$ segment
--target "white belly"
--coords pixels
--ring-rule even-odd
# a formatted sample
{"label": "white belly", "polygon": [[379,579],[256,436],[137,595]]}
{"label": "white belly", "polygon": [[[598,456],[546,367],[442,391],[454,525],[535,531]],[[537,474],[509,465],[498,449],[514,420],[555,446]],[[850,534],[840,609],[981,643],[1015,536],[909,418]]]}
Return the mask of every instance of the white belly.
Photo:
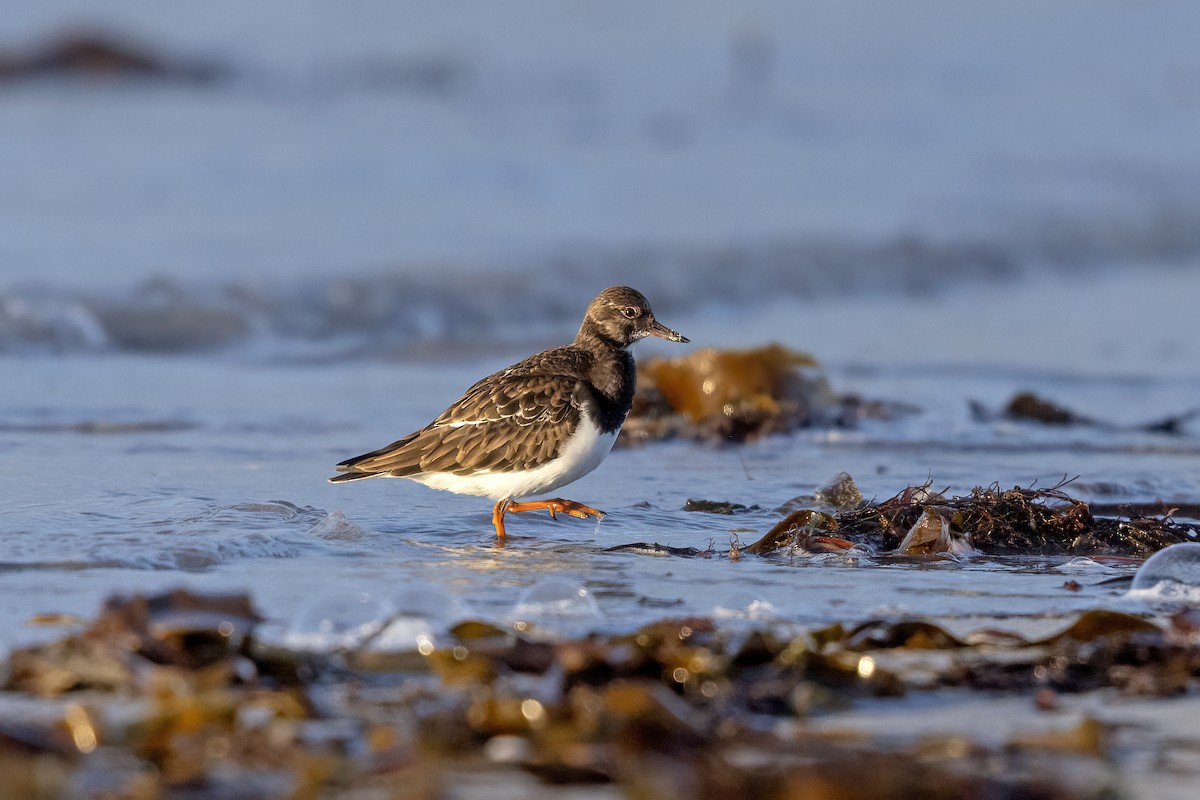
{"label": "white belly", "polygon": [[557,458],[535,468],[513,472],[501,472],[491,471],[468,475],[458,475],[443,472],[414,475],[411,479],[430,487],[458,493],[485,496],[494,500],[517,499],[549,493],[578,479],[595,469],[609,453],[617,437],[617,433],[603,434],[586,418],[581,421],[575,433],[566,443]]}

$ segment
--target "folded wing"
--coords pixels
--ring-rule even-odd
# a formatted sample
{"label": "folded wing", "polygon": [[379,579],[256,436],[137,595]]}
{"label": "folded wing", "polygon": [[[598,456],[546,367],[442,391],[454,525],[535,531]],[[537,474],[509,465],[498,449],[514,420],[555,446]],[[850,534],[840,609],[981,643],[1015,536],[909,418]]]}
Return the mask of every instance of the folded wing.
{"label": "folded wing", "polygon": [[463,475],[485,472],[531,469],[553,458],[573,432],[581,417],[583,386],[577,381],[565,381],[559,376],[502,373],[480,382],[428,426],[378,450],[349,459],[337,465],[340,474],[329,480],[339,482],[379,476],[408,477],[423,473],[437,472]]}

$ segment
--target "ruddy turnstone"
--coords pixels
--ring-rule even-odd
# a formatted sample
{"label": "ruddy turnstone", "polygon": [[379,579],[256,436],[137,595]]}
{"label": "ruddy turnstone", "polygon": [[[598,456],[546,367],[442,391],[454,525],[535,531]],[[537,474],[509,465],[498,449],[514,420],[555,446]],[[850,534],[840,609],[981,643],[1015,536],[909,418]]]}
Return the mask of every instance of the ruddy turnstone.
{"label": "ruddy turnstone", "polygon": [[375,477],[400,477],[452,492],[484,496],[496,500],[492,519],[498,539],[505,538],[504,513],[546,509],[553,516],[560,512],[581,518],[604,516],[599,510],[562,498],[521,502],[521,498],[548,493],[572,482],[595,469],[608,454],[631,407],[635,388],[635,365],[629,346],[648,335],[685,343],[690,340],[657,322],[645,296],[630,287],[609,287],[592,300],[573,343],[537,354],[479,381],[429,425],[385,447],[341,462],[330,482],[337,483]]}

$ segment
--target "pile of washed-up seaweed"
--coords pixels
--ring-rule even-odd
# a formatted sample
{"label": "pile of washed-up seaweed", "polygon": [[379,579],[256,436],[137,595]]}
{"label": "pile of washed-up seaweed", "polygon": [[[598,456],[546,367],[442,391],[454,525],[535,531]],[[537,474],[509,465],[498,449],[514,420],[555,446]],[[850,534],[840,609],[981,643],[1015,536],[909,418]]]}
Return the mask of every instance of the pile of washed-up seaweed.
{"label": "pile of washed-up seaweed", "polygon": [[1070,497],[1061,485],[1044,489],[1015,487],[1005,490],[996,485],[976,488],[967,496],[947,498],[930,490],[930,486],[910,487],[883,502],[866,503],[848,475],[842,474],[814,500],[825,500],[827,511],[809,508],[793,511],[745,551],[758,555],[791,549],[824,550],[864,546],[874,553],[921,555],[941,552],[1034,555],[1145,556],[1173,544],[1200,541],[1200,525],[1174,520],[1166,507],[1156,517],[1149,508],[1130,506],[1125,516],[1102,516],[1094,514],[1089,503]]}
{"label": "pile of washed-up seaweed", "polygon": [[887,418],[914,411],[903,405],[864,401],[856,396],[836,394],[819,370],[813,357],[775,344],[753,349],[739,350],[703,348],[678,359],[651,358],[639,363],[638,386],[633,407],[621,433],[624,444],[679,438],[724,442],[739,442],[771,434],[785,433],[813,425],[850,425],[862,418],[874,417]]}
{"label": "pile of washed-up seaweed", "polygon": [[258,618],[246,597],[177,593],[110,599],[91,627],[54,643],[15,650],[7,660],[0,702],[0,797],[144,798],[410,798],[536,796],[550,786],[586,786],[610,792],[586,795],[646,798],[1104,798],[1117,796],[1114,744],[1119,732],[1090,717],[1054,729],[1012,734],[1000,748],[954,734],[915,736],[900,740],[834,733],[809,723],[864,702],[900,702],[905,695],[951,687],[1026,697],[1031,708],[1053,710],[1062,694],[1101,689],[1128,695],[1168,696],[1196,689],[1200,670],[1200,614],[1184,610],[1164,624],[1113,611],[1088,611],[1054,635],[1033,641],[999,629],[956,635],[923,619],[873,620],[806,630],[778,624],[745,629],[722,628],[708,618],[666,619],[625,634],[552,642],[477,621],[459,624],[441,641],[422,640],[410,653],[360,649],[316,655],[264,644],[255,636]]}

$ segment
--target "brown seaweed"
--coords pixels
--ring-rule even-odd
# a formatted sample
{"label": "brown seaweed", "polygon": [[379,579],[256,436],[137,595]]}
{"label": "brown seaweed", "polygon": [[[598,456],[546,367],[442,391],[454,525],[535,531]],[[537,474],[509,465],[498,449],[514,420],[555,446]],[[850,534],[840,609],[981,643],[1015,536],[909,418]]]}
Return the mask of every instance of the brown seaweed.
{"label": "brown seaweed", "polygon": [[835,393],[810,356],[773,343],[759,348],[742,350],[705,348],[674,359],[652,358],[639,363],[637,395],[621,436],[624,443],[680,438],[725,442],[742,442],[771,434],[785,433],[816,424],[850,426],[865,418],[890,418],[914,411],[910,407]]}
{"label": "brown seaweed", "polygon": [[1016,487],[1004,490],[997,485],[975,488],[968,496],[946,498],[930,491],[930,485],[909,487],[885,501],[839,510],[832,514],[804,509],[793,512],[748,548],[747,552],[763,554],[794,546],[802,547],[818,529],[825,535],[865,544],[881,552],[919,553],[956,551],[957,544],[989,554],[1146,556],[1171,544],[1198,540],[1200,526],[1165,517],[1133,516],[1127,518],[1095,516],[1089,504],[1064,493],[1066,482],[1050,488]]}
{"label": "brown seaweed", "polygon": [[[445,797],[458,776],[485,774],[516,787],[519,771],[555,785],[612,784],[627,796],[662,798],[912,797],[1095,798],[1111,796],[1112,727],[1089,717],[1075,726],[1014,734],[998,749],[952,734],[900,742],[807,729],[798,722],[809,715],[833,714],[865,697],[887,698],[945,687],[1029,694],[1043,708],[1054,708],[1059,694],[1104,688],[1135,695],[1168,696],[1200,687],[1200,619],[1183,611],[1165,625],[1112,611],[1087,611],[1054,635],[1033,641],[1003,631],[981,631],[959,636],[926,619],[870,619],[805,631],[771,628],[731,631],[702,616],[662,620],[628,633],[547,643],[484,622],[463,623],[419,670],[380,663],[312,660],[292,673],[299,683],[275,679],[254,639],[257,618],[244,599],[176,594],[111,599],[98,619],[84,632],[12,653],[3,701],[53,684],[72,701],[45,707],[47,723],[0,720],[0,761],[11,796],[66,797],[70,786],[105,786],[105,797],[264,797]],[[82,652],[121,666],[124,681],[37,681],[29,670],[74,672]],[[1085,759],[1063,773],[1062,758]],[[920,653],[945,654],[936,660],[912,661]],[[102,710],[119,704],[126,710],[116,717]],[[16,663],[26,664],[22,677],[12,678]]]}

